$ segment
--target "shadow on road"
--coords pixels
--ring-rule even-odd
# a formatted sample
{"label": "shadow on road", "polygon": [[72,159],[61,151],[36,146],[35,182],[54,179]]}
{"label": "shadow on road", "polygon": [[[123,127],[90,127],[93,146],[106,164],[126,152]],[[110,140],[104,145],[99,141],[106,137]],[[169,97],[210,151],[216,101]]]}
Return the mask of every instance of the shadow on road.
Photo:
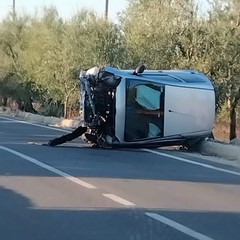
{"label": "shadow on road", "polygon": [[[186,240],[192,239],[183,233],[174,231],[169,227],[145,215],[145,209],[98,209],[39,209],[26,197],[6,188],[0,187],[0,225],[1,239],[8,240],[18,240],[22,239],[27,240],[76,240],[80,239],[87,240],[110,240],[114,239],[123,240],[160,240],[167,240],[171,239]],[[177,211],[166,211],[163,209],[153,209],[154,212],[181,223],[195,230],[206,234],[216,239],[238,239],[240,232],[240,214],[215,212],[199,212]]]}

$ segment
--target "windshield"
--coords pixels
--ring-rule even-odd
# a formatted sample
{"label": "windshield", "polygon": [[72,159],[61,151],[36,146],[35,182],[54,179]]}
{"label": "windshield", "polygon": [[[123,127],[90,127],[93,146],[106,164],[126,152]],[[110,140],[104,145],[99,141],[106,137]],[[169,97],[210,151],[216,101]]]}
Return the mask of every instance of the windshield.
{"label": "windshield", "polygon": [[131,141],[149,138],[157,137],[161,137],[163,133],[162,128],[163,130],[163,87],[161,84],[129,79],[127,80],[126,103],[126,108],[125,131],[125,141]]}

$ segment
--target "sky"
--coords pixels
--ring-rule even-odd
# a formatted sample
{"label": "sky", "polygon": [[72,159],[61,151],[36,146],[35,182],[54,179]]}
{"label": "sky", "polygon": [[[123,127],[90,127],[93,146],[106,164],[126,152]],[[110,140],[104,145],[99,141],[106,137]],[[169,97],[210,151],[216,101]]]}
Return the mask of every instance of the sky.
{"label": "sky", "polygon": [[[100,15],[104,15],[105,7],[105,0],[15,0],[15,8],[17,13],[20,14],[26,13],[30,14],[34,14],[36,9],[40,9],[44,6],[56,6],[57,9],[60,16],[65,19],[71,18],[79,9],[84,8],[93,9],[96,13]],[[117,18],[117,13],[120,12],[126,8],[128,4],[128,0],[109,0],[109,18],[115,22]],[[4,18],[12,10],[13,0],[0,0],[0,20]]]}
{"label": "sky", "polygon": [[[45,6],[55,6],[57,9],[60,16],[64,19],[68,19],[76,13],[79,9],[84,8],[92,9],[99,15],[104,15],[105,9],[105,0],[15,0],[15,7],[17,14],[21,14],[25,13],[30,14],[35,14],[36,9],[41,10]],[[115,22],[117,21],[117,14],[125,9],[128,5],[128,0],[109,0],[109,18]],[[0,21],[12,10],[13,0],[0,0]],[[199,4],[201,9],[206,11],[207,0],[197,0],[198,4]]]}

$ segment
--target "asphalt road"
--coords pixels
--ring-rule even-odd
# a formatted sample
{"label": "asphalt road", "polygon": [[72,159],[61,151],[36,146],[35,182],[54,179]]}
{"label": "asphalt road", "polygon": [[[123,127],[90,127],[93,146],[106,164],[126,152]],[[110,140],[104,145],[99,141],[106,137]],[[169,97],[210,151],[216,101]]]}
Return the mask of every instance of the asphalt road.
{"label": "asphalt road", "polygon": [[136,149],[122,149],[112,150],[94,149],[79,140],[52,148],[30,144],[29,142],[42,142],[63,134],[62,130],[27,123],[6,117],[0,116],[0,239],[5,240],[123,240],[186,240],[194,239],[203,240],[240,240],[240,169],[212,162],[180,152],[172,151]]}

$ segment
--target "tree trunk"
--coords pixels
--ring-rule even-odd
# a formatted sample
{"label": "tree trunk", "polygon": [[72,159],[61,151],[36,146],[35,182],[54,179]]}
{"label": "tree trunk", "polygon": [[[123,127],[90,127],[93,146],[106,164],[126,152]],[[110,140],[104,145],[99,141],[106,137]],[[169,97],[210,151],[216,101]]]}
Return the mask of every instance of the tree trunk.
{"label": "tree trunk", "polygon": [[236,124],[237,118],[236,113],[236,109],[238,105],[238,103],[240,99],[240,88],[239,88],[237,93],[234,97],[230,97],[229,100],[230,117],[230,130],[229,139],[231,140],[237,137],[236,130]]}
{"label": "tree trunk", "polygon": [[6,97],[4,97],[3,100],[3,107],[7,107],[7,102],[8,98]]}
{"label": "tree trunk", "polygon": [[231,101],[230,105],[231,103],[230,108],[230,130],[229,139],[231,140],[235,138],[236,138],[236,107],[234,103],[233,105]]}
{"label": "tree trunk", "polygon": [[67,119],[68,117],[68,109],[67,104],[68,106],[68,99],[66,98],[64,102],[64,118]]}
{"label": "tree trunk", "polygon": [[23,107],[24,111],[29,112],[35,114],[37,114],[37,111],[33,108],[32,101],[31,97],[27,97],[24,102],[24,106]]}
{"label": "tree trunk", "polygon": [[24,105],[23,107],[22,100],[19,98],[17,98],[16,102],[18,106],[18,109],[22,111],[24,110]]}

